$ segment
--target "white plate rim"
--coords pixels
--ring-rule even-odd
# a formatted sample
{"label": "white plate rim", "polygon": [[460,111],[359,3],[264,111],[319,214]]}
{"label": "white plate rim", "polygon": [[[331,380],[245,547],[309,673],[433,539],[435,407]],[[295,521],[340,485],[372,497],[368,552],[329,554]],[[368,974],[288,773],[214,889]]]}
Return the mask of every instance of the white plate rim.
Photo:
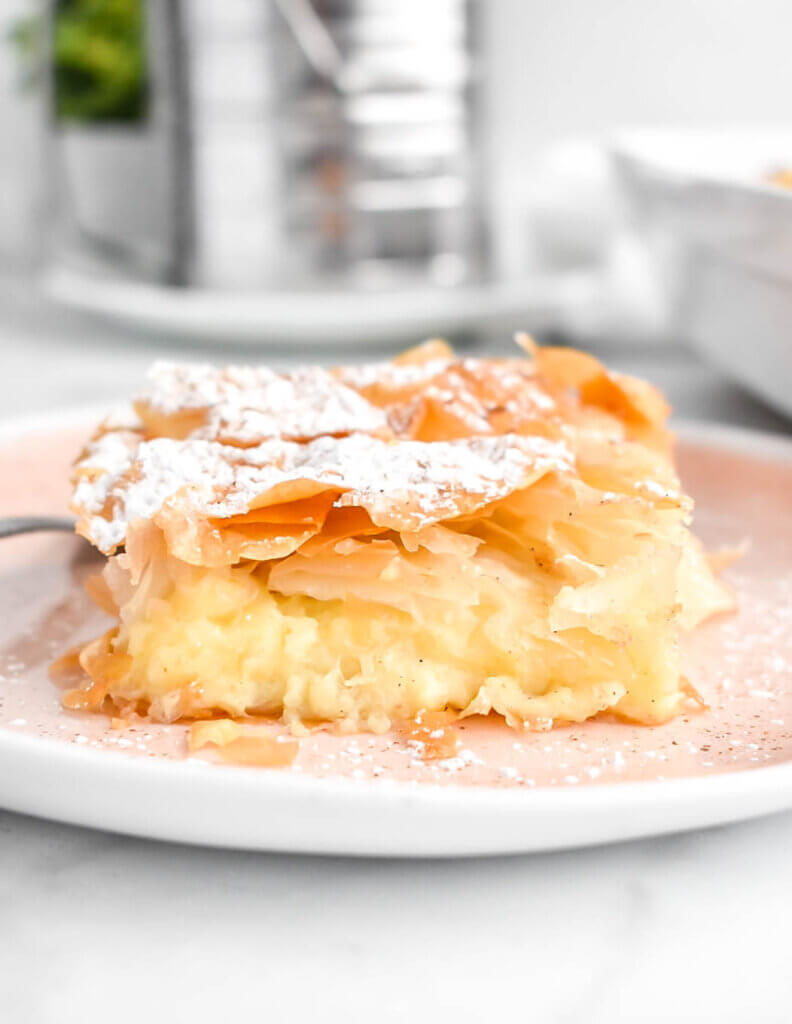
{"label": "white plate rim", "polygon": [[[230,848],[342,855],[418,857],[518,853],[593,845],[735,822],[792,807],[792,762],[708,776],[651,781],[524,789],[309,777],[187,760],[180,762],[151,760],[0,730],[0,807],[62,822],[148,838]],[[711,423],[684,422],[673,424],[683,440],[787,463],[792,462],[792,437]],[[0,421],[0,442],[57,427],[76,426],[94,419],[102,406],[57,411]]]}

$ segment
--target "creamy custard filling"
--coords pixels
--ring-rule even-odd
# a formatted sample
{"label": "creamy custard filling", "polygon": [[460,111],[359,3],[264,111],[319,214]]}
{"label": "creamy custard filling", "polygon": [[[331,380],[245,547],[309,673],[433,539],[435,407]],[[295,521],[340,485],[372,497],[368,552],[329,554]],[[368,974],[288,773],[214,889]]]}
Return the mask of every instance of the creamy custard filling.
{"label": "creamy custard filling", "polygon": [[[681,617],[691,626],[725,594],[705,591],[710,572],[698,546],[681,524],[678,509],[658,510],[629,498],[566,511],[558,482],[547,481],[457,528],[437,527],[402,538],[395,534],[367,539],[347,538],[311,556],[297,552],[284,559],[212,568],[190,566],[168,555],[152,558],[133,587],[123,554],[112,560],[105,575],[111,607],[118,601],[121,626],[105,647],[83,653],[83,664],[97,684],[91,702],[110,697],[115,705],[165,720],[221,713],[236,716],[273,713],[292,725],[318,719],[378,732],[423,710],[452,710],[463,714],[497,712],[510,723],[545,729],[554,723],[581,721],[605,711],[645,723],[663,722],[678,712],[692,691],[680,674],[677,638]],[[601,562],[609,549],[612,561],[606,572]],[[541,519],[550,509],[559,520]],[[79,707],[82,690],[72,697]]]}

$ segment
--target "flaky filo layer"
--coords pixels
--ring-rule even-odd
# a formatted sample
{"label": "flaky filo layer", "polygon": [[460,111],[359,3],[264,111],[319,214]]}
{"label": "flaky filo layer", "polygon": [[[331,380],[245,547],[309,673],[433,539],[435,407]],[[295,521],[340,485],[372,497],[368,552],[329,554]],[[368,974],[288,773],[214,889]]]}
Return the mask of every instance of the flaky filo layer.
{"label": "flaky filo layer", "polygon": [[162,720],[216,715],[276,714],[294,726],[318,720],[377,730],[423,709],[502,714],[509,723],[543,727],[608,711],[639,722],[661,722],[678,713],[693,691],[680,672],[678,635],[708,615],[732,606],[688,528],[691,508],[674,473],[662,399],[648,384],[608,373],[592,358],[566,350],[532,350],[526,360],[455,360],[445,346],[433,343],[387,366],[344,368],[312,378],[258,371],[160,368],[133,416],[104,425],[76,467],[75,505],[82,533],[112,557],[94,595],[120,624],[80,655],[89,681],[66,698],[71,706],[129,708]]}

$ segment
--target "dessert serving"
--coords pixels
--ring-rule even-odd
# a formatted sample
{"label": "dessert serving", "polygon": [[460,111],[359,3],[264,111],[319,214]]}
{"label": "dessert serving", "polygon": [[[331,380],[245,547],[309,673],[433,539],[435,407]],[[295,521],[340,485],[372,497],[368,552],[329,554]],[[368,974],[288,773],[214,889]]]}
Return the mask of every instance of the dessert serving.
{"label": "dessert serving", "polygon": [[657,391],[641,380],[610,372],[588,355],[568,349],[539,348],[522,336],[523,355],[508,359],[457,358],[443,342],[429,342],[385,364],[275,372],[262,368],[156,364],[147,389],[127,412],[105,420],[75,465],[73,502],[79,532],[109,558],[89,592],[118,624],[78,653],[85,680],[64,695],[66,706],[164,721],[275,716],[297,733],[322,722],[346,731],[384,732],[432,714],[501,716],[509,726],[544,729],[605,714],[644,724],[661,724],[701,700],[680,665],[679,635],[733,603],[689,528],[692,509],[675,473],[666,405]]}

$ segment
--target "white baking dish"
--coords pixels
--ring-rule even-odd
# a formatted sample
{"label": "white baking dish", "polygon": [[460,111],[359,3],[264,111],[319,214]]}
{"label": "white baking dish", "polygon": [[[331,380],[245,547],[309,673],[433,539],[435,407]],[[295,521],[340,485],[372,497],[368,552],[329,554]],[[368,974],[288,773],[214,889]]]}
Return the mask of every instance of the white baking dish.
{"label": "white baking dish", "polygon": [[616,168],[627,197],[634,224],[650,246],[668,310],[671,330],[779,411],[792,415],[792,192],[769,183],[769,175],[782,167],[792,167],[792,135],[789,131],[739,132],[657,132],[632,133],[615,140],[613,151]]}

